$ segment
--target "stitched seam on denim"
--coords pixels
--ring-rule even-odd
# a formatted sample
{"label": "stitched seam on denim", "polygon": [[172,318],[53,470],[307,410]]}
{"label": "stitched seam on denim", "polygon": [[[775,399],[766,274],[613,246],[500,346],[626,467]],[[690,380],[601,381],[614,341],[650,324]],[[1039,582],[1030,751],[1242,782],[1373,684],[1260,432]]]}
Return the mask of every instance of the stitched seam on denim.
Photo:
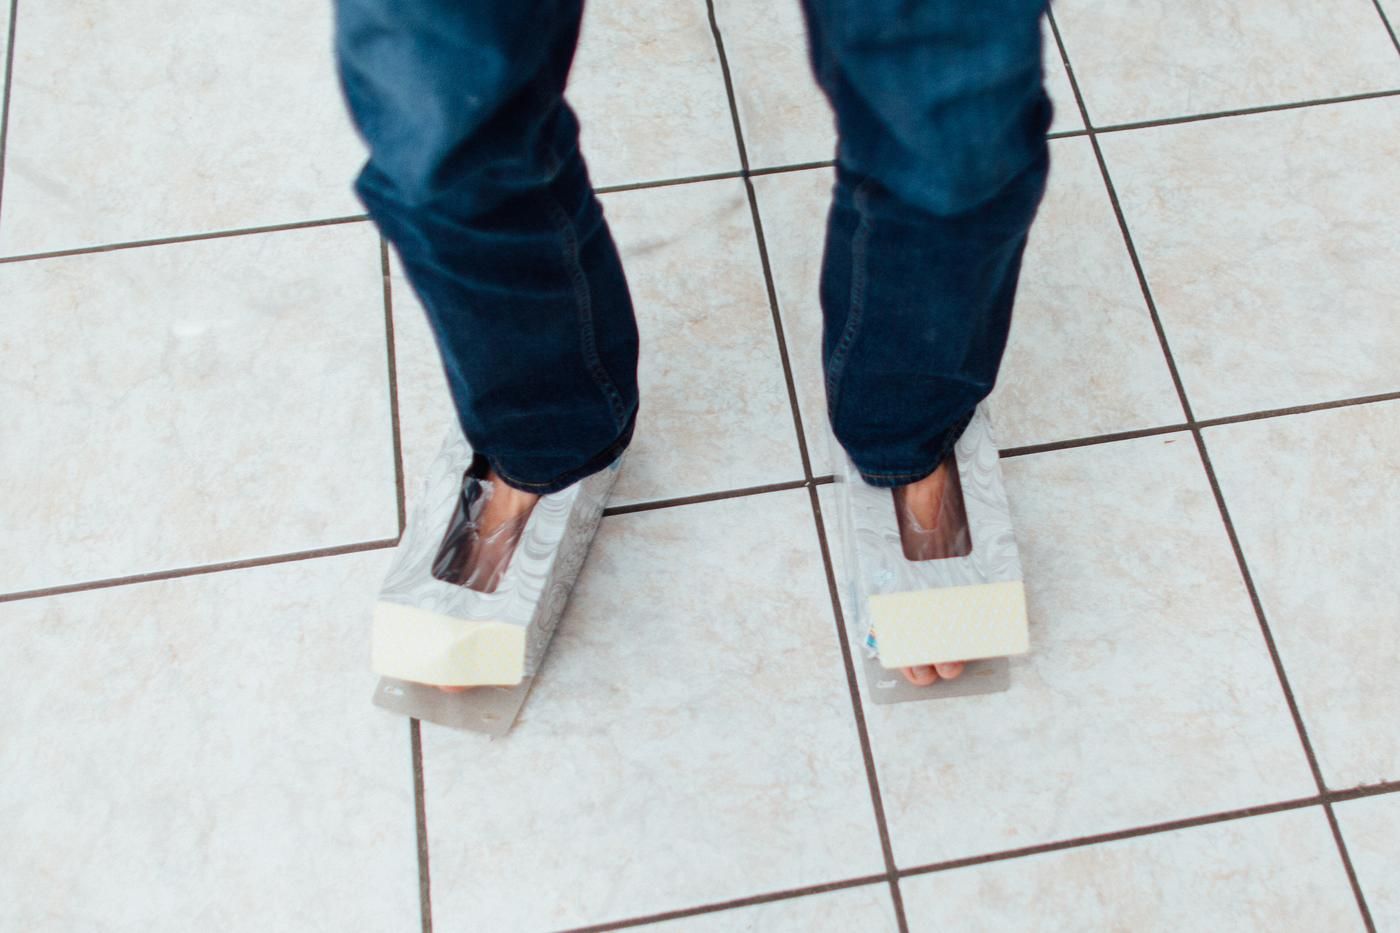
{"label": "stitched seam on denim", "polygon": [[576,308],[579,320],[581,345],[587,369],[609,404],[615,427],[621,428],[626,422],[625,406],[619,392],[604,368],[596,348],[596,338],[587,279],[580,262],[579,243],[572,220],[552,192],[547,192],[562,242],[565,264],[574,286]]}
{"label": "stitched seam on denim", "polygon": [[846,325],[833,353],[826,381],[828,408],[828,417],[834,428],[842,378],[848,353],[858,333],[863,316],[866,281],[867,249],[871,226],[870,218],[867,212],[867,190],[871,179],[864,179],[856,187],[853,193],[854,206],[860,219],[852,238],[851,253],[851,276],[852,280]]}

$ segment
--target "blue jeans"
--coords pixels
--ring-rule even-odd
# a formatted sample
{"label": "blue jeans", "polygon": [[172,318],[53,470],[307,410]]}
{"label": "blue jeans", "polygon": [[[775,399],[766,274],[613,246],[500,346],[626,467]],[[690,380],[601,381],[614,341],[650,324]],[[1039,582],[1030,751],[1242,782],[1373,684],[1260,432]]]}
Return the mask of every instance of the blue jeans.
{"label": "blue jeans", "polygon": [[[509,485],[536,493],[556,491],[612,462],[630,440],[638,410],[636,327],[624,271],[578,148],[578,121],[562,95],[578,36],[582,0],[336,0],[338,61],[347,102],[371,153],[355,188],[383,234],[394,244],[433,327],[464,434]],[[839,143],[821,278],[824,371],[831,427],[868,483],[892,487],[926,477],[945,459],[978,402],[991,391],[1005,346],[1022,251],[1047,178],[1050,105],[1042,86],[1040,17],[1046,0],[803,0],[813,71],[836,112]]]}

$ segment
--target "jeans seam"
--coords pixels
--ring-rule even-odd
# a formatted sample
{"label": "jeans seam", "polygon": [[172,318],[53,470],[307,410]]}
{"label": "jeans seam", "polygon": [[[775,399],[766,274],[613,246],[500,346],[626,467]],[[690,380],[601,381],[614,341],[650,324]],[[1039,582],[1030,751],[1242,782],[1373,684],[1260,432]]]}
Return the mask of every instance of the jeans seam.
{"label": "jeans seam", "polygon": [[851,245],[852,278],[846,324],[833,352],[826,378],[828,417],[834,429],[842,378],[850,349],[857,336],[862,322],[866,285],[867,251],[871,225],[868,209],[868,187],[870,180],[865,178],[854,188],[853,201],[859,220]]}
{"label": "jeans seam", "polygon": [[574,288],[576,310],[579,321],[581,347],[586,368],[608,403],[614,426],[620,428],[626,424],[626,411],[621,395],[603,366],[597,350],[595,330],[587,279],[581,265],[578,237],[572,220],[552,192],[548,191],[549,203],[561,240],[564,262]]}

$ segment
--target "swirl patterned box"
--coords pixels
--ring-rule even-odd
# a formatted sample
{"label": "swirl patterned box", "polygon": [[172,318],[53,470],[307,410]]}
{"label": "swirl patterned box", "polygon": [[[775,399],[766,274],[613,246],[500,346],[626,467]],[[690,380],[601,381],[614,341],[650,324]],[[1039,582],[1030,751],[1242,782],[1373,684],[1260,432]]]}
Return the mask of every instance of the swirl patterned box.
{"label": "swirl patterned box", "polygon": [[[541,497],[534,505],[501,580],[492,593],[438,580],[431,571],[446,529],[462,492],[464,475],[472,462],[472,451],[459,430],[452,431],[430,469],[373,611],[372,668],[383,677],[374,701],[385,708],[443,724],[500,733],[509,728],[542,659],[585,558],[621,463],[621,459],[563,490]],[[501,691],[477,690],[449,695],[417,684],[511,687],[504,698]]]}
{"label": "swirl patterned box", "polygon": [[[940,662],[1000,658],[1028,652],[1028,630],[1022,573],[989,416],[980,405],[954,450],[971,539],[971,549],[966,556],[914,561],[906,558],[891,490],[865,484],[842,448],[833,441],[839,532],[846,560],[848,613],[869,654],[885,669]],[[969,687],[976,679],[975,664],[968,669]]]}

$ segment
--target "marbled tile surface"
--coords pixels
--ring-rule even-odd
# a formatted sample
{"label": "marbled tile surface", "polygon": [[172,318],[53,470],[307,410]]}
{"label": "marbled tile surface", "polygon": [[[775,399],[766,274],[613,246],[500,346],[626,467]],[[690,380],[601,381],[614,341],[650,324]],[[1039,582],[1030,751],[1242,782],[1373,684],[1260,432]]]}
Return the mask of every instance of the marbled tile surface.
{"label": "marbled tile surface", "polygon": [[585,6],[585,17],[567,94],[581,121],[581,146],[595,185],[602,186],[737,170],[740,164],[726,92],[704,0],[591,0]]}
{"label": "marbled tile surface", "polygon": [[888,885],[884,881],[861,886],[689,917],[645,926],[640,929],[659,933],[851,933],[893,933],[898,929]]}
{"label": "marbled tile surface", "polygon": [[1400,59],[1372,0],[1339,0],[1324,5],[1300,0],[1185,0],[1169,4],[1107,0],[1056,0],[1053,12],[1084,95],[1090,120],[1097,126],[1301,101],[1400,88]]}
{"label": "marbled tile surface", "polygon": [[1084,123],[1062,58],[1052,32],[1044,23],[1042,29],[1043,39],[1042,54],[1046,91],[1054,109],[1053,119],[1049,128],[1050,133],[1067,132],[1084,129]]}
{"label": "marbled tile surface", "polygon": [[532,930],[619,919],[877,872],[883,864],[807,492],[792,490],[605,518],[528,704],[510,736],[496,742],[425,725],[423,739],[435,930],[489,929]]}
{"label": "marbled tile surface", "polygon": [[456,415],[442,364],[428,320],[397,256],[391,248],[390,277],[398,409],[406,498],[410,509],[415,501],[428,469],[441,447],[450,427],[456,423]]}
{"label": "marbled tile surface", "polygon": [[614,504],[679,496],[802,478],[802,467],[778,347],[744,187],[737,179],[608,195],[603,200],[626,269],[641,338],[639,373],[641,405],[637,429],[613,496]]}
{"label": "marbled tile surface", "polygon": [[339,216],[361,212],[349,184],[364,155],[342,103],[332,62],[330,4],[287,4],[266,0],[232,4],[200,0],[141,0],[121,5],[90,0],[19,4],[6,159],[0,256]]}
{"label": "marbled tile surface", "polygon": [[[1032,231],[1021,276],[1008,349],[991,403],[998,446],[1004,448],[1180,422],[1184,417],[1089,142],[1078,138],[1051,142],[1052,170],[1046,197]],[[826,411],[820,358],[821,316],[818,287],[831,173],[823,170],[765,176],[754,179],[814,473],[831,472],[825,443]]]}
{"label": "marbled tile surface", "polygon": [[1004,459],[1002,465],[1025,576],[1031,651],[1011,660],[1011,689],[1001,694],[865,708],[896,861],[902,868],[1313,794],[1316,790],[1191,437],[1182,433]]}
{"label": "marbled tile surface", "polygon": [[[638,425],[611,502],[619,504],[675,497],[802,478],[802,467],[743,183],[721,181],[603,195],[603,204],[622,256],[642,340],[638,373],[641,401]],[[445,380],[422,310],[396,262],[394,289],[400,415],[409,495],[442,441],[444,420],[454,416]]]}
{"label": "marbled tile surface", "polygon": [[1312,807],[905,878],[900,883],[910,930],[919,933],[955,928],[990,930],[1033,929],[1040,931],[1125,930],[1360,930],[1360,914],[1323,811]]}
{"label": "marbled tile surface", "polygon": [[836,144],[834,115],[810,68],[806,27],[799,0],[715,0],[714,5],[730,68],[736,103],[751,168],[756,168],[833,159]]}
{"label": "marbled tile surface", "polygon": [[1334,809],[1364,896],[1378,930],[1400,929],[1400,856],[1400,794],[1390,793],[1384,795],[1342,802],[1335,805]]}
{"label": "marbled tile surface", "polygon": [[0,699],[6,714],[0,721],[0,822],[13,844],[0,845],[0,928],[7,930],[418,930],[418,885],[408,724],[370,707],[374,678],[367,671],[369,610],[388,552],[374,552],[0,604]]}
{"label": "marbled tile surface", "polygon": [[25,491],[0,503],[0,593],[390,537],[397,533],[380,263],[376,237],[366,224],[351,224],[0,265],[5,321],[0,346],[10,376],[0,383],[0,469],[5,489]]}
{"label": "marbled tile surface", "polygon": [[1400,685],[1394,674],[1400,651],[1400,495],[1400,402],[1393,401],[1207,428],[1204,437],[1261,601],[1328,786],[1336,788],[1400,778]]}
{"label": "marbled tile surface", "polygon": [[1103,150],[1187,392],[1197,416],[1202,418],[1393,391],[1400,385],[1400,276],[1396,274],[1395,244],[1400,242],[1400,97],[1104,135]]}
{"label": "marbled tile surface", "polygon": [[1047,192],[1030,234],[1018,288],[1010,339],[990,402],[997,441],[1001,449],[1182,422],[1184,415],[1089,140],[1076,138],[1051,142],[1052,170]]}
{"label": "marbled tile surface", "polygon": [[[833,112],[813,77],[808,57],[806,28],[798,0],[716,0],[715,8],[735,88],[735,96],[751,167],[756,168],[829,160],[834,156],[835,132]],[[1082,122],[1054,40],[1047,27],[1045,31],[1045,62],[1047,90],[1056,109],[1051,133],[1083,128]]]}
{"label": "marbled tile surface", "polygon": [[754,177],[755,188],[781,319],[813,475],[830,474],[833,470],[829,447],[829,430],[821,355],[822,315],[819,298],[820,273],[834,173],[827,168]]}

